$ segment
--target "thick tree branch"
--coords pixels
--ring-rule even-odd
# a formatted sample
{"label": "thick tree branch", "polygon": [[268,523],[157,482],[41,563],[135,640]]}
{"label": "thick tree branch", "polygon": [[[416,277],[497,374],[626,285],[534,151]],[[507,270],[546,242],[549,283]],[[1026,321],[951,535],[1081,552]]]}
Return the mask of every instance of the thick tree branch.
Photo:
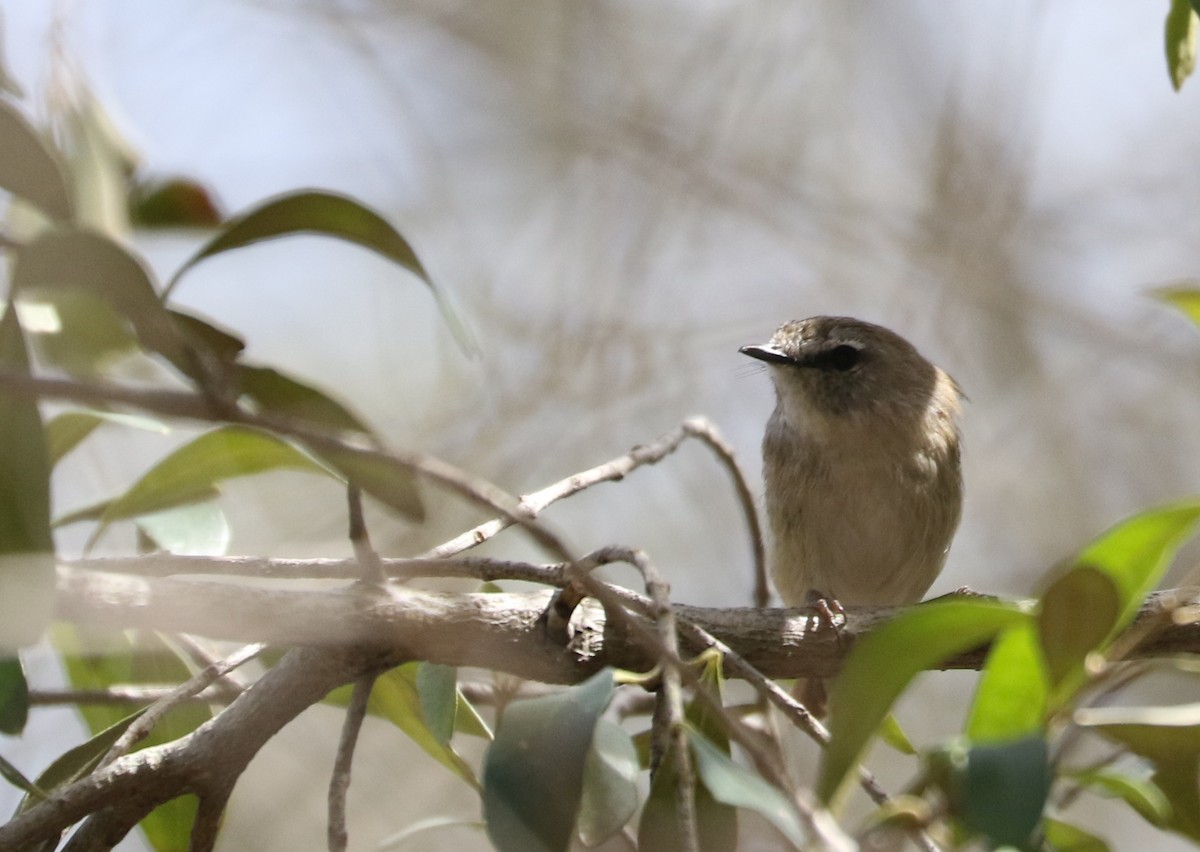
{"label": "thick tree branch", "polygon": [[[160,804],[189,792],[199,797],[201,815],[219,813],[234,783],[257,751],[289,721],[337,687],[362,674],[405,661],[401,654],[360,648],[305,648],[293,650],[221,713],[180,740],[130,754],[62,789],[0,826],[0,849],[30,849],[79,821],[86,820],[73,839],[71,849],[108,848],[149,811]],[[215,820],[198,818],[199,836],[193,836],[193,849],[210,848],[215,834]]]}
{"label": "thick tree branch", "polygon": [[[59,569],[57,616],[80,624],[186,632],[217,639],[290,645],[371,646],[400,652],[406,657],[453,665],[481,667],[547,683],[578,683],[605,665],[645,672],[656,662],[645,648],[606,624],[601,608],[589,600],[580,608],[571,645],[567,649],[549,640],[539,622],[551,593],[447,594],[391,587],[373,592],[357,584],[315,591],[176,577],[140,577],[62,565]],[[804,610],[739,608],[719,609],[674,605],[675,615],[720,639],[748,663],[770,678],[835,675],[855,639],[898,611],[892,608],[851,608],[840,641],[831,630],[811,630],[811,614]],[[1200,623],[1168,623],[1137,650],[1138,657],[1200,652]],[[943,668],[978,668],[984,656],[981,649],[944,662]],[[1151,597],[1141,617],[1161,618],[1160,596]],[[635,607],[646,599],[624,590],[620,594]]]}

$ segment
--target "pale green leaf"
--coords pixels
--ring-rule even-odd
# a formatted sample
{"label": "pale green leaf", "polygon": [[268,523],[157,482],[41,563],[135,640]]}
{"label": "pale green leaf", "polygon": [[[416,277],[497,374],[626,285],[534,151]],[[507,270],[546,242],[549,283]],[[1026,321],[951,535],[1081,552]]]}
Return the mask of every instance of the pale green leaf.
{"label": "pale green leaf", "polygon": [[928,603],[912,608],[863,637],[854,648],[833,687],[830,698],[830,725],[831,741],[822,756],[817,788],[821,801],[828,803],[834,798],[898,696],[916,675],[955,655],[985,644],[1006,628],[1030,618],[1018,605],[999,601],[954,599]]}
{"label": "pale green leaf", "polygon": [[582,798],[577,825],[579,836],[586,846],[596,846],[619,832],[633,815],[638,806],[637,779],[641,771],[637,752],[628,734],[619,726],[602,718],[597,724],[594,738],[586,762]]}
{"label": "pale green leaf", "polygon": [[[50,618],[55,588],[55,569],[50,521],[50,465],[45,434],[36,399],[0,395],[0,655],[38,640]],[[22,375],[29,375],[29,363],[22,330],[15,310],[8,309],[0,320],[0,368]]]}
{"label": "pale green leaf", "polygon": [[1038,643],[1035,625],[1027,620],[1005,629],[995,641],[990,651],[977,688],[965,733],[974,741],[981,743],[996,743],[1021,738],[1041,729],[1047,707],[1048,687],[1045,665]]}
{"label": "pale green leaf", "polygon": [[69,220],[72,215],[72,202],[62,158],[16,108],[0,98],[0,188],[27,201],[52,220]]}

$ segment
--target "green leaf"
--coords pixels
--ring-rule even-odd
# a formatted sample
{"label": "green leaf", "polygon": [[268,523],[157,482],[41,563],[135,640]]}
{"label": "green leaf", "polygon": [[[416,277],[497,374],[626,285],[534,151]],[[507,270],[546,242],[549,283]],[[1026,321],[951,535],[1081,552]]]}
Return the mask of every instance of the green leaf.
{"label": "green leaf", "polygon": [[[55,569],[50,522],[50,468],[45,435],[36,400],[0,395],[0,654],[36,641],[50,620],[55,584]],[[29,375],[29,364],[23,335],[15,310],[9,308],[0,320],[0,368],[22,375]]]}
{"label": "green leaf", "polygon": [[1112,635],[1121,607],[1121,602],[1117,588],[1110,575],[1085,565],[1078,565],[1056,581],[1042,597],[1037,615],[1038,631],[1047,674],[1056,692],[1056,706],[1070,700],[1085,678],[1085,661],[1090,653],[1100,650],[1105,640]]}
{"label": "green leaf", "polygon": [[458,704],[457,671],[453,666],[421,662],[418,666],[415,679],[422,715],[431,732],[440,743],[445,744],[449,742],[455,730],[455,718]]}
{"label": "green leaf", "polygon": [[1041,729],[1047,706],[1048,686],[1044,660],[1038,644],[1035,625],[1028,621],[1023,621],[1006,629],[999,635],[990,651],[977,688],[966,730],[967,735],[975,742],[990,743],[1007,741],[1027,736]]}
{"label": "green leaf", "polygon": [[18,305],[18,311],[39,361],[75,376],[94,378],[102,375],[121,359],[139,351],[139,342],[131,325],[119,315],[101,294],[63,287],[51,291],[25,293]]}
{"label": "green leaf", "polygon": [[474,706],[468,701],[460,688],[456,692],[455,733],[484,738],[489,740],[493,739],[493,733]]}
{"label": "green leaf", "polygon": [[535,852],[539,850],[566,850],[569,846],[580,806],[585,765],[598,719],[611,698],[614,689],[612,672],[606,668],[580,685],[545,697],[517,700],[508,705],[497,726],[496,737],[488,751],[484,767],[483,807],[489,838],[500,852]]}
{"label": "green leaf", "polygon": [[[388,721],[400,730],[429,755],[473,787],[478,788],[479,784],[471,768],[446,741],[442,740],[430,729],[423,712],[417,681],[420,663],[411,662],[390,670],[376,679],[368,704],[368,712]],[[330,694],[328,701],[344,706],[348,701],[351,687],[344,687]]]}
{"label": "green leaf", "polygon": [[29,698],[28,687],[19,657],[0,657],[0,733],[12,736],[20,734],[23,730],[28,718],[29,706]]}
{"label": "green leaf", "polygon": [[1195,324],[1200,326],[1200,287],[1185,285],[1166,287],[1153,291],[1156,297],[1172,305],[1185,314]]}
{"label": "green leaf", "polygon": [[395,460],[381,453],[352,449],[332,449],[324,447],[312,450],[315,455],[367,494],[414,522],[421,522],[425,516],[423,505],[412,470]]}
{"label": "green leaf", "polygon": [[1057,819],[1045,818],[1043,822],[1043,828],[1044,836],[1050,848],[1058,852],[1109,852],[1109,845],[1098,837],[1085,831],[1077,826]]}
{"label": "green leaf", "polygon": [[823,753],[817,787],[818,796],[826,805],[833,799],[891,707],[910,681],[919,673],[955,655],[985,644],[1006,628],[1030,618],[1018,605],[995,600],[953,600],[929,602],[907,611],[863,637],[850,653],[843,671],[835,681],[830,698],[830,744]]}
{"label": "green leaf", "polygon": [[429,277],[407,240],[376,212],[347,196],[319,190],[306,190],[278,196],[245,213],[230,219],[221,230],[178,270],[168,289],[169,293],[184,273],[202,260],[221,253],[279,237],[300,234],[312,234],[334,237],[363,246],[399,264],[427,282]]}
{"label": "green leaf", "polygon": [[329,471],[311,458],[284,441],[262,432],[242,427],[223,427],[208,432],[179,448],[157,464],[122,495],[109,504],[93,537],[94,542],[113,521],[140,516],[209,498],[215,485],[227,479],[283,469],[292,469],[329,476]]}
{"label": "green leaf", "polygon": [[197,349],[206,351],[215,363],[221,365],[232,365],[245,349],[245,342],[235,334],[217,327],[207,320],[178,309],[169,309],[167,312],[179,332]]}
{"label": "green leaf", "polygon": [[271,368],[253,367],[239,364],[235,378],[240,392],[251,399],[260,411],[291,420],[315,424],[336,431],[347,431],[369,434],[370,430],[345,406],[323,392]]}
{"label": "green leaf", "polygon": [[715,800],[727,806],[751,810],[769,821],[797,848],[805,848],[804,832],[798,816],[788,799],[777,789],[755,773],[733,762],[729,755],[695,731],[689,731],[689,738],[699,778]]}
{"label": "green leaf", "polygon": [[16,109],[6,101],[0,100],[0,188],[24,199],[52,220],[66,220],[72,217],[72,203],[64,166],[60,156]]}
{"label": "green leaf", "polygon": [[1094,568],[1106,574],[1113,580],[1119,595],[1119,614],[1113,633],[1123,629],[1133,620],[1146,596],[1158,583],[1178,548],[1193,535],[1200,516],[1200,499],[1193,498],[1150,510],[1122,521],[1085,548],[1075,559],[1076,565]]}
{"label": "green leaf", "polygon": [[1064,776],[1074,781],[1082,787],[1105,798],[1120,798],[1148,822],[1157,827],[1164,827],[1168,824],[1171,813],[1171,806],[1165,795],[1149,777],[1150,772],[1140,773],[1115,769],[1101,769],[1086,772],[1064,773]]}
{"label": "green leaf", "polygon": [[164,423],[147,417],[116,413],[93,411],[73,411],[60,414],[47,423],[45,428],[50,462],[54,467],[68,454],[94,432],[96,428],[107,422],[165,435],[172,431]]}
{"label": "green leaf", "polygon": [[201,261],[218,254],[275,238],[299,234],[313,234],[337,238],[367,248],[396,263],[419,277],[429,286],[446,320],[462,346],[469,351],[475,351],[476,347],[469,333],[430,278],[408,241],[382,216],[354,199],[339,194],[317,190],[306,190],[278,196],[227,222],[225,226],[178,270],[166,289],[166,296],[172,292],[185,272]]}
{"label": "green leaf", "polygon": [[[730,743],[723,718],[709,707],[708,703],[694,695],[685,709],[685,717],[688,723],[726,754],[730,754]],[[723,671],[723,658],[719,653],[709,652],[701,657],[702,667],[699,673],[699,682],[722,703],[724,686]]]}
{"label": "green leaf", "polygon": [[13,786],[21,790],[31,797],[37,800],[45,799],[46,793],[39,788],[33,782],[26,778],[20,770],[0,755],[0,776]]}
{"label": "green leaf", "polygon": [[969,750],[963,788],[954,797],[964,803],[963,822],[970,831],[988,838],[993,846],[1013,846],[1027,849],[1031,835],[1041,819],[1053,777],[1049,762],[1049,750],[1042,736],[1034,736],[999,745],[975,745]]}
{"label": "green leaf", "polygon": [[902,754],[913,756],[917,755],[918,751],[893,714],[889,713],[885,717],[880,726],[878,733],[881,740],[894,749]]}
{"label": "green leaf", "polygon": [[232,535],[225,513],[215,501],[208,500],[138,516],[137,523],[138,529],[153,541],[153,549],[181,555],[212,556],[224,555],[227,551]]}
{"label": "green leaf", "polygon": [[[638,827],[638,845],[640,849],[653,849],[674,850],[682,848],[683,841],[677,801],[677,789],[679,784],[674,741],[671,741],[652,779],[649,794],[643,808]],[[693,803],[701,852],[733,852],[737,849],[738,817],[736,807],[720,802],[703,782],[697,779]],[[695,770],[698,774],[698,762],[694,747],[691,751]],[[696,733],[696,738],[701,739],[702,735]]]}
{"label": "green leaf", "polygon": [[635,813],[638,804],[637,779],[640,769],[637,752],[628,734],[618,725],[601,718],[597,724],[593,741],[586,760],[582,798],[577,824],[580,837],[586,846],[597,846],[618,833]]}
{"label": "green leaf", "polygon": [[1075,713],[1075,722],[1117,742],[1154,763],[1155,769],[1152,780],[1170,802],[1172,813],[1168,824],[1171,829],[1200,842],[1200,787],[1196,784],[1200,771],[1200,703],[1169,707],[1125,708],[1084,708]]}
{"label": "green leaf", "polygon": [[36,297],[53,302],[64,294],[82,293],[103,299],[110,308],[131,324],[142,346],[165,357],[186,375],[195,375],[193,359],[171,317],[161,303],[147,272],[140,262],[115,242],[96,233],[66,228],[45,232],[16,252],[16,263],[12,277],[12,285],[19,298]]}
{"label": "green leaf", "polygon": [[1189,0],[1172,0],[1165,24],[1165,48],[1168,68],[1174,90],[1179,91],[1184,82],[1195,70],[1197,49],[1197,34],[1200,29],[1200,15]]}
{"label": "green leaf", "polygon": [[[95,769],[99,762],[125,731],[145,711],[142,709],[126,716],[108,728],[94,735],[87,741],[66,751],[52,762],[33,783],[36,789],[48,793],[84,777]],[[21,813],[41,800],[42,796],[34,794],[24,796],[16,812]]]}
{"label": "green leaf", "polygon": [[[52,642],[60,652],[69,683],[73,688],[83,690],[104,689],[120,684],[160,685],[181,683],[194,673],[170,644],[157,634],[146,632],[131,633],[121,632],[105,633],[103,639],[75,627],[59,624],[51,631]],[[138,824],[154,849],[176,849],[176,838],[187,837],[195,817],[196,803],[192,797],[180,797],[158,807]],[[80,714],[91,731],[99,736],[84,746],[76,757],[89,759],[87,764],[67,763],[66,768],[78,767],[80,772],[90,771],[124,729],[140,712],[125,717],[123,708],[98,705],[79,706]],[[190,703],[174,707],[137,746],[143,748],[170,742],[188,734],[212,718],[212,714],[206,705]],[[62,781],[49,782],[44,773],[37,783],[46,790]],[[107,740],[107,732],[117,729],[116,735]],[[103,653],[95,651],[102,645]],[[63,779],[69,781],[78,775]]]}

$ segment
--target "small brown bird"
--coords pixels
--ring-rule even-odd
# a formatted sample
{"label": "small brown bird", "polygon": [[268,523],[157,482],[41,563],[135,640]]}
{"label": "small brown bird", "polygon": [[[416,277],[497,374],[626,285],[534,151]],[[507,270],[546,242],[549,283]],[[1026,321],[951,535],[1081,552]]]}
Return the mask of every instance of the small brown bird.
{"label": "small brown bird", "polygon": [[801,607],[821,598],[847,605],[900,605],[919,601],[940,572],[961,514],[962,492],[958,419],[963,397],[953,378],[921,356],[909,342],[886,328],[851,318],[821,316],[783,324],[767,344],[741,347],[741,352],[771,365],[778,403],[768,422],[763,443],[766,507],[771,538],[770,563],[774,583],[787,606]]}

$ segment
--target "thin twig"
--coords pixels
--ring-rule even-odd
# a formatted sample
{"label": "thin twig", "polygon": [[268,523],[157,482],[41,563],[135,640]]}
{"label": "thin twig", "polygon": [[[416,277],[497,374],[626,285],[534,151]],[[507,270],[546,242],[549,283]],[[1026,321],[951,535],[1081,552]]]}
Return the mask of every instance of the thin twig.
{"label": "thin twig", "polygon": [[[646,444],[635,446],[629,452],[589,469],[572,475],[520,498],[518,508],[532,519],[554,503],[602,482],[619,481],[631,472],[642,466],[656,463],[672,453],[689,437],[698,439],[713,451],[732,477],[750,532],[754,558],[755,584],[754,601],[757,606],[765,606],[769,598],[766,582],[765,560],[762,535],[753,496],[744,473],[736,461],[732,448],[721,437],[713,425],[703,418],[691,418],[675,429]],[[513,524],[508,518],[497,518],[481,524],[422,554],[425,559],[437,559],[451,557],[484,543]]]}
{"label": "thin twig", "polygon": [[[315,579],[344,580],[354,577],[357,566],[356,560],[323,558],[305,559],[228,556],[214,557],[156,553],[136,556],[112,557],[91,557],[84,559],[60,560],[58,564],[81,569],[154,577],[166,577],[183,575],[243,577],[278,580],[308,580]],[[382,569],[389,579],[402,581],[426,577],[478,579],[483,581],[508,580],[531,582],[554,587],[565,585],[567,563],[538,564],[480,557],[466,557],[454,559],[380,558]]]}
{"label": "thin twig", "polygon": [[193,697],[209,687],[221,677],[257,656],[266,648],[265,644],[246,645],[224,660],[213,663],[156,701],[134,720],[108,751],[98,765],[100,769],[128,753],[136,743],[147,737],[165,714],[183,701]]}
{"label": "thin twig", "polygon": [[[142,706],[164,698],[172,692],[173,688],[167,686],[118,685],[104,689],[78,690],[30,690],[29,700],[30,706],[83,705]],[[206,690],[183,700],[178,704],[226,704],[230,699],[224,690]]]}
{"label": "thin twig", "polygon": [[[222,660],[211,653],[191,636],[184,633],[162,634],[163,641],[176,647],[178,651],[188,656],[200,670],[219,668]],[[235,699],[244,689],[244,685],[229,673],[223,673],[217,677],[213,684],[214,689],[222,694],[222,703],[228,703]]]}
{"label": "thin twig", "polygon": [[357,486],[352,484],[347,486],[347,495],[349,522],[348,535],[355,554],[360,582],[371,585],[382,586],[386,583],[387,577],[379,555],[371,544],[364,517],[361,489]]}
{"label": "thin twig", "polygon": [[703,417],[694,417],[684,421],[683,427],[689,435],[698,439],[713,451],[730,476],[747,525],[752,547],[754,574],[753,606],[764,608],[770,603],[770,591],[767,578],[764,541],[755,499],[747,478],[736,458],[732,445],[725,441],[711,421]]}
{"label": "thin twig", "polygon": [[372,673],[360,677],[355,683],[343,722],[341,735],[330,782],[328,798],[328,847],[331,852],[344,852],[348,842],[348,833],[346,825],[346,799],[350,781],[353,757],[359,733],[366,715],[370,695],[377,676]]}

